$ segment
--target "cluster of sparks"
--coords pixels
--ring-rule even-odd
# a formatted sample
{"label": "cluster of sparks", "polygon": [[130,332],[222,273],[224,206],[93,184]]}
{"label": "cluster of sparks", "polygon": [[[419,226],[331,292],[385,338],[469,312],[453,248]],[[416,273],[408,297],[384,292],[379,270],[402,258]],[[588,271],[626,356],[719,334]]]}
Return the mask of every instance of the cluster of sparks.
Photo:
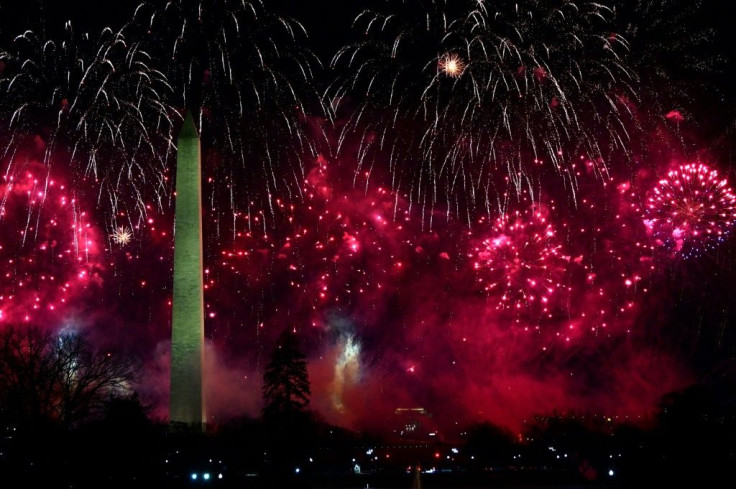
{"label": "cluster of sparks", "polygon": [[304,183],[302,190],[305,196],[304,205],[298,206],[277,200],[274,205],[280,225],[265,234],[260,228],[264,213],[254,216],[238,215],[242,231],[237,231],[233,244],[220,252],[219,272],[209,272],[209,286],[216,290],[218,298],[229,289],[237,296],[250,295],[259,289],[269,290],[272,297],[289,296],[289,314],[312,319],[297,326],[323,326],[325,312],[333,309],[350,308],[366,296],[374,297],[391,287],[402,275],[413,244],[403,225],[392,219],[393,200],[389,192],[380,188],[372,195],[368,196],[355,192],[342,193],[332,186],[330,167],[325,159],[319,158]]}
{"label": "cluster of sparks", "polygon": [[93,217],[84,211],[67,186],[53,179],[47,181],[28,170],[18,178],[10,179],[0,185],[6,197],[0,205],[0,227],[2,231],[0,243],[0,258],[2,265],[2,286],[0,290],[0,322],[13,323],[62,323],[72,318],[77,299],[83,299],[86,291],[100,278],[102,256]]}

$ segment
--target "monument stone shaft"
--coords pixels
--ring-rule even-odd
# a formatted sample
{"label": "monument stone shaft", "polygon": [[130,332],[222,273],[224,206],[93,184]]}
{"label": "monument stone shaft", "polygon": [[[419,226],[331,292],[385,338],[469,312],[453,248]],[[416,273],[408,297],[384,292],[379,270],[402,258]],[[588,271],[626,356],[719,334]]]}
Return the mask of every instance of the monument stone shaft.
{"label": "monument stone shaft", "polygon": [[205,423],[202,375],[204,344],[203,256],[202,245],[201,166],[201,151],[200,140],[191,113],[188,112],[177,140],[177,160],[175,205],[173,299],[171,345],[170,402],[170,421],[196,425]]}

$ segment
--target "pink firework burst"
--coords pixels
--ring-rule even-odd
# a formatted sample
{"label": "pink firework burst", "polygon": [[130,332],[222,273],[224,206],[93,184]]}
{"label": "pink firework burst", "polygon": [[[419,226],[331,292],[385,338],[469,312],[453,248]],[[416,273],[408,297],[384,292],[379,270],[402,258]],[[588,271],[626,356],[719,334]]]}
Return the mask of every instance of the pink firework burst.
{"label": "pink firework burst", "polygon": [[513,311],[519,323],[519,316],[523,313],[537,314],[540,319],[551,315],[551,304],[562,289],[568,289],[560,282],[569,261],[563,254],[554,229],[548,219],[546,210],[540,206],[533,206],[525,210],[502,215],[496,220],[490,233],[473,251],[474,267],[477,272],[478,282],[488,294],[490,298],[497,300],[496,309]]}
{"label": "pink firework burst", "polygon": [[713,248],[727,236],[736,221],[736,197],[726,178],[719,176],[718,171],[700,163],[688,163],[669,171],[666,177],[661,179],[650,192],[647,199],[645,225],[658,244],[684,256],[693,256]]}

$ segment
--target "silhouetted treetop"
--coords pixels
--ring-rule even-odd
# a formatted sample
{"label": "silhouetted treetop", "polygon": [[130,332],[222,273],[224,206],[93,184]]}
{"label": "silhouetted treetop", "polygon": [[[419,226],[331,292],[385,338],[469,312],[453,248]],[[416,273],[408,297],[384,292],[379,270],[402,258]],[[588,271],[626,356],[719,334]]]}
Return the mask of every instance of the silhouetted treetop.
{"label": "silhouetted treetop", "polygon": [[287,330],[278,339],[264,374],[263,394],[264,404],[263,413],[265,417],[291,415],[304,412],[309,404],[310,387],[305,354],[300,350],[297,336]]}

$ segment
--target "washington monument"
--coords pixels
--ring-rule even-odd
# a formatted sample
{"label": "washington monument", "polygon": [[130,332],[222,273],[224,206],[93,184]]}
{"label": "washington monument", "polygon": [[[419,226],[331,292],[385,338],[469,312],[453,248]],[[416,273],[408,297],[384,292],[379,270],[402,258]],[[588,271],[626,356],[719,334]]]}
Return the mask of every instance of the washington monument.
{"label": "washington monument", "polygon": [[177,143],[177,157],[174,235],[175,234],[171,347],[170,400],[170,421],[201,427],[206,420],[203,398],[202,370],[204,347],[203,259],[202,244],[201,166],[201,150],[200,141],[191,113],[187,112]]}

